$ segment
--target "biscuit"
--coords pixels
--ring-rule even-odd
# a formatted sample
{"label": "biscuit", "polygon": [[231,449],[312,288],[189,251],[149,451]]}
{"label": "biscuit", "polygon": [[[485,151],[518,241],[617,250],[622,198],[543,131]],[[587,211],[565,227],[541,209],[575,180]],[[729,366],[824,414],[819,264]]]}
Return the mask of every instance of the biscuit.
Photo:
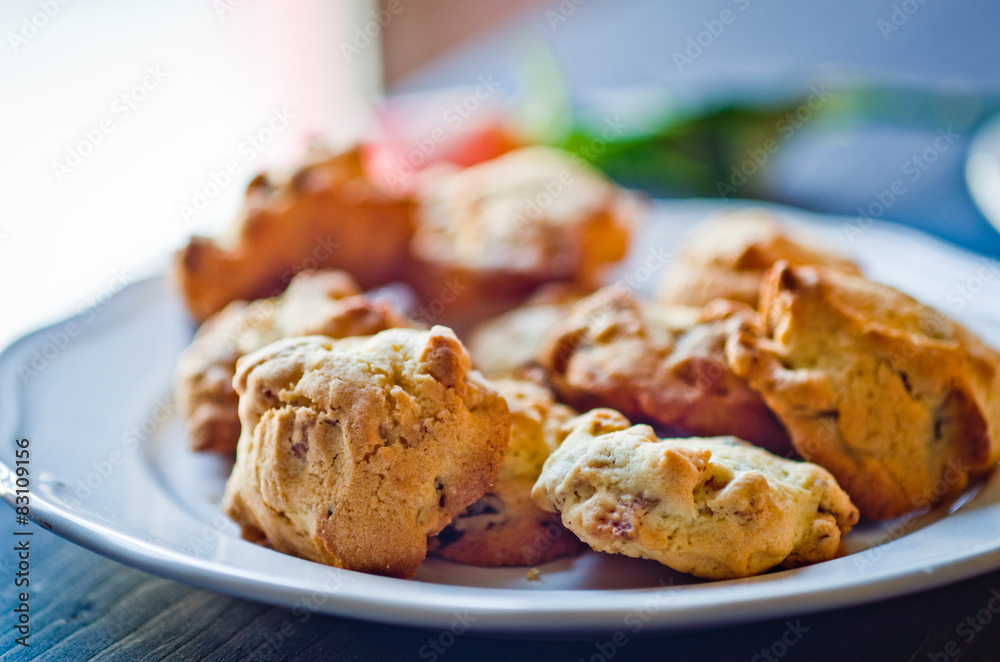
{"label": "biscuit", "polygon": [[658,439],[648,425],[631,426],[620,413],[600,408],[572,420],[563,427],[564,440],[548,459],[532,493],[536,503],[547,510],[560,513],[564,525],[596,550],[655,560],[674,569],[707,579],[747,578],[775,567],[794,567],[833,559],[843,537],[859,519],[857,510],[827,471],[812,464],[783,459],[731,437],[704,439]]}
{"label": "biscuit", "polygon": [[191,448],[196,451],[235,452],[240,432],[238,397],[232,385],[237,358],[281,338],[316,334],[337,338],[368,335],[393,327],[411,327],[416,325],[387,302],[373,300],[362,294],[359,287],[348,274],[337,271],[306,271],[297,275],[282,296],[250,302],[232,302],[205,322],[179,359],[175,380],[176,400],[185,422]]}
{"label": "biscuit", "polygon": [[781,454],[788,450],[787,436],[782,426],[760,396],[730,370],[725,357],[725,343],[730,334],[735,333],[745,321],[756,319],[756,313],[744,304],[721,300],[704,309],[638,301],[625,287],[607,287],[580,301],[568,316],[550,331],[539,360],[561,399],[582,411],[597,407],[615,408],[631,418],[679,428],[699,436],[735,435]]}
{"label": "biscuit", "polygon": [[455,516],[481,497],[497,475],[510,434],[510,418],[504,398],[473,370],[465,349],[449,329],[435,326],[432,330],[391,329],[370,337],[335,340],[319,336],[280,340],[239,360],[234,385],[240,396],[241,435],[236,462],[224,496],[224,511],[243,527],[245,537],[254,541],[264,537],[275,550],[337,567],[402,578],[411,577],[427,553],[427,538],[440,532]]}
{"label": "biscuit", "polygon": [[766,210],[753,209],[721,213],[703,222],[682,249],[678,258],[666,270],[661,280],[657,299],[665,303],[702,307],[717,298],[731,299],[756,307],[761,283],[765,272],[776,262],[783,259],[792,264],[834,266],[850,273],[861,273],[854,262],[829,250],[807,243],[782,229],[776,218]]}
{"label": "biscuit", "polygon": [[297,272],[307,269],[334,268],[346,270],[366,289],[397,280],[407,269],[408,246],[413,232],[414,201],[408,197],[391,195],[371,181],[363,170],[358,149],[335,155],[321,154],[284,181],[274,184],[267,175],[259,175],[248,186],[244,208],[225,241],[195,236],[176,256],[173,275],[192,316],[200,322],[232,301],[256,299],[278,295]]}
{"label": "biscuit", "polygon": [[552,328],[568,316],[574,304],[587,293],[577,288],[557,286],[544,287],[533,295],[524,305],[481,323],[472,329],[469,337],[468,348],[475,367],[490,378],[523,376],[524,372],[536,365],[545,340]]}
{"label": "biscuit", "polygon": [[492,383],[506,399],[511,417],[511,435],[502,466],[496,480],[484,496],[461,513],[435,538],[430,541],[432,554],[463,563],[480,566],[535,565],[578,552],[583,548],[579,540],[562,526],[558,515],[540,510],[532,501],[531,491],[545,461],[555,447],[560,426],[577,414],[572,409],[556,402],[548,389],[529,381],[499,379]]}
{"label": "biscuit", "polygon": [[428,178],[420,188],[417,221],[412,250],[418,264],[410,281],[426,303],[448,298],[445,308],[450,315],[484,303],[518,302],[542,284],[559,280],[595,287],[606,268],[626,255],[632,225],[639,210],[637,199],[608,181],[603,175],[556,149],[532,147],[512,151],[495,159],[449,174]]}
{"label": "biscuit", "polygon": [[1000,458],[1000,356],[955,322],[894,289],[834,270],[777,264],[767,277],[761,296],[762,325],[747,325],[727,343],[727,355],[734,372],[746,378],[784,422],[799,455],[830,470],[867,518],[888,519],[929,507],[934,501],[963,490],[969,474],[990,470]]}

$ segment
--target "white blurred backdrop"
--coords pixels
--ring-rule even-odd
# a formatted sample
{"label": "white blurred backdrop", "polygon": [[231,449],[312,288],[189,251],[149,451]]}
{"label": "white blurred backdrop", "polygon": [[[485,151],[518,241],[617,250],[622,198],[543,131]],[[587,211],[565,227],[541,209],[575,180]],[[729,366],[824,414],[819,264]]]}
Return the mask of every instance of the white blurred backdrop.
{"label": "white blurred backdrop", "polygon": [[29,329],[81,309],[162,266],[190,232],[214,232],[237,211],[245,184],[260,168],[293,163],[310,139],[322,135],[332,142],[347,142],[366,124],[366,100],[381,91],[379,32],[359,40],[356,28],[370,23],[376,12],[374,0],[297,0],[291,4],[272,0],[5,0],[0,6],[0,258],[4,311],[0,316],[0,347]]}

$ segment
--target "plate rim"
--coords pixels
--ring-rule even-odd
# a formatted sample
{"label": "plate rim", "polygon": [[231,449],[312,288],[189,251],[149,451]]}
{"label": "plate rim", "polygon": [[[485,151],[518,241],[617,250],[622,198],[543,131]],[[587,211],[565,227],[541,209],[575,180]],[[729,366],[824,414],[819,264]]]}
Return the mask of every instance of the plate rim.
{"label": "plate rim", "polygon": [[[359,593],[326,593],[323,603],[312,612],[424,629],[449,628],[458,613],[469,614],[476,620],[473,630],[480,633],[536,635],[610,634],[626,628],[626,616],[639,613],[660,588],[620,589],[563,589],[538,591],[504,588],[455,586],[384,577],[335,568],[324,568],[331,573],[351,575],[342,584],[358,583]],[[816,602],[814,590],[795,590],[726,600],[727,609],[720,611],[718,601],[703,600],[654,611],[641,630],[652,632],[688,631],[821,612],[921,592],[979,575],[1000,567],[1000,542],[968,548],[962,554],[928,564],[919,574],[908,568],[877,572],[844,585],[823,590],[824,600]],[[32,519],[45,529],[102,556],[153,575],[247,599],[293,608],[300,605],[306,586],[267,580],[260,573],[166,549],[98,522],[87,520],[32,493]],[[778,583],[772,574],[753,578],[676,587],[678,591],[749,591],[758,582]],[[419,588],[386,598],[378,596],[368,584],[382,584],[386,590],[401,584]],[[4,501],[10,505],[9,468],[0,461],[0,487]],[[428,599],[461,597],[465,594],[485,594],[469,604]],[[585,603],[587,598],[628,602],[596,609]],[[557,612],[545,604],[530,603],[562,601]]]}
{"label": "plate rim", "polygon": [[[624,617],[642,608],[660,588],[533,590],[459,586],[382,577],[333,568],[323,570],[334,574],[351,590],[328,592],[314,612],[420,628],[448,628],[454,621],[456,612],[470,612],[477,620],[471,630],[484,633],[512,633],[535,636],[608,633],[626,629]],[[694,594],[655,611],[641,629],[654,632],[700,629],[822,611],[910,594],[975,576],[1000,567],[1000,540],[986,541],[928,563],[917,573],[911,566],[844,578],[844,582],[817,592],[813,582],[776,582],[775,575],[677,588],[677,593]],[[165,578],[245,598],[294,607],[308,586],[269,580],[253,570],[195,556],[130,534],[122,524],[108,521],[98,515],[74,508],[38,492],[33,480],[31,517],[41,526],[74,543],[116,561]],[[113,324],[119,315],[135,315],[132,299],[141,299],[146,287],[164,287],[164,274],[134,281],[103,304],[108,308],[105,324]],[[85,311],[30,332],[10,343],[0,354],[0,380],[14,379],[13,359],[39,337],[82,316]],[[13,412],[0,425],[9,440],[17,439],[23,415],[23,389],[7,388],[0,381],[0,411]],[[920,236],[941,249],[974,258],[979,255],[917,230],[881,221],[875,227],[891,226],[891,231]],[[814,217],[843,222],[851,217],[828,216],[782,206],[753,203],[799,219]],[[0,492],[7,504],[15,505],[11,469],[0,459]],[[721,610],[718,600],[698,598],[721,591],[731,594]],[[962,514],[961,510],[917,532],[928,531]],[[809,574],[809,567],[780,573]],[[983,506],[1000,511],[1000,501]],[[1000,480],[1000,472],[993,473],[990,484]],[[87,330],[99,334],[104,324]],[[848,563],[849,557],[826,563]],[[893,540],[879,547],[887,548],[898,541]],[[724,207],[738,204],[730,200]]]}
{"label": "plate rim", "polygon": [[981,175],[982,166],[976,163],[983,158],[989,158],[997,165],[994,174],[1000,173],[1000,113],[987,119],[974,133],[968,145],[964,160],[963,177],[966,188],[977,210],[982,216],[996,231],[1000,233],[1000,189],[992,192],[985,190]]}

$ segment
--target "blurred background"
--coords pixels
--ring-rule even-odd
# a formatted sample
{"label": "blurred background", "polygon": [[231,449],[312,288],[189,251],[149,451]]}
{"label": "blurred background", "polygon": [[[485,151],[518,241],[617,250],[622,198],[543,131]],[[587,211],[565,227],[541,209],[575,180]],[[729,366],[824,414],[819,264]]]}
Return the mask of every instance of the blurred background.
{"label": "blurred background", "polygon": [[[190,232],[217,233],[237,212],[246,184],[259,169],[291,167],[317,137],[337,147],[363,138],[373,144],[376,164],[401,176],[434,160],[474,160],[475,148],[538,140],[581,152],[621,182],[661,196],[759,198],[856,218],[861,225],[878,219],[906,223],[988,256],[1000,254],[1000,238],[969,193],[965,167],[974,141],[974,180],[983,200],[1000,190],[999,139],[989,136],[990,118],[1000,111],[1000,4],[985,1],[847,0],[834,4],[737,0],[672,3],[637,0],[464,0],[147,0],[6,0],[0,7],[0,187],[0,266],[8,312],[0,318],[0,345],[39,324],[100,302],[137,278],[158,271]],[[595,139],[608,143],[599,154],[585,152]]]}

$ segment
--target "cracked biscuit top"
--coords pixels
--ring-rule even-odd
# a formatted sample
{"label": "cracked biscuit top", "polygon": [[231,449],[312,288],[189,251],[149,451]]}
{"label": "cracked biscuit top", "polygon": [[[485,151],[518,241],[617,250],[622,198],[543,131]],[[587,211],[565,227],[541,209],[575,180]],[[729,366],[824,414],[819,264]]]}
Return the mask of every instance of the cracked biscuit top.
{"label": "cracked biscuit top", "polygon": [[962,491],[970,474],[990,470],[1000,458],[1000,355],[952,320],[894,289],[834,270],[778,263],[767,276],[761,297],[762,327],[748,325],[727,344],[727,356],[734,371],[748,380],[783,421],[800,456],[827,468],[845,488],[865,516],[884,520],[925,508],[942,497]]}
{"label": "cracked biscuit top", "polygon": [[518,149],[492,160],[455,172],[427,178],[420,189],[417,220],[412,249],[419,266],[413,283],[427,301],[439,295],[441,281],[452,279],[462,285],[463,295],[453,306],[470,305],[485,297],[524,297],[541,284],[560,280],[594,286],[608,265],[625,256],[632,227],[639,209],[636,198],[613,184],[597,171],[562,151],[541,147]]}
{"label": "cracked biscuit top", "polygon": [[702,306],[717,298],[731,299],[756,307],[760,288],[765,272],[780,259],[795,265],[827,265],[855,274],[861,273],[854,262],[830,250],[808,242],[783,229],[774,216],[765,210],[750,209],[720,213],[699,224],[691,239],[682,247],[678,258],[666,270],[660,284],[658,299],[666,303],[695,306]]}
{"label": "cracked biscuit top", "polygon": [[417,325],[388,302],[374,300],[363,294],[355,281],[345,271],[301,271],[281,296],[249,302],[241,301],[231,303],[204,322],[191,344],[180,357],[175,378],[175,392],[193,451],[235,452],[240,432],[237,395],[232,385],[237,358],[282,338],[317,334],[335,338],[368,335],[393,327],[411,327]]}
{"label": "cracked biscuit top", "polygon": [[730,370],[725,357],[725,341],[745,321],[757,318],[754,311],[741,303],[720,300],[703,309],[641,301],[623,287],[607,287],[579,301],[570,314],[551,329],[539,358],[547,376],[563,399],[581,411],[600,406],[613,408],[630,417],[683,429],[698,436],[733,435],[781,453],[787,449],[787,437],[780,423],[758,394]]}
{"label": "cracked biscuit top", "polygon": [[841,539],[858,520],[858,511],[830,474],[816,465],[783,459],[732,437],[672,439],[658,439],[649,425],[632,426],[619,412],[599,408],[570,421],[563,428],[564,440],[547,461],[533,491],[534,501],[543,508],[561,513],[563,524],[596,550],[655,560],[677,570],[712,580],[753,576],[776,566],[793,567],[832,559],[837,554]]}
{"label": "cracked biscuit top", "polygon": [[228,482],[224,502],[226,513],[243,526],[246,538],[265,539],[279,551],[339,567],[398,577],[411,577],[426,554],[427,538],[438,533],[453,517],[483,495],[498,473],[511,430],[505,399],[474,371],[464,348],[448,328],[435,327],[429,331],[391,329],[368,338],[331,339],[317,336],[279,341],[239,360],[234,384],[240,396],[241,435],[235,468]]}
{"label": "cracked biscuit top", "polygon": [[409,243],[413,232],[414,200],[409,196],[392,194],[373,181],[364,170],[359,148],[333,154],[317,149],[307,163],[286,178],[261,173],[247,187],[244,207],[223,238],[193,237],[176,255],[172,276],[193,318],[200,322],[233,301],[258,299],[280,294],[294,274],[307,269],[334,268],[349,272],[364,288],[373,288],[399,279],[407,271]]}

